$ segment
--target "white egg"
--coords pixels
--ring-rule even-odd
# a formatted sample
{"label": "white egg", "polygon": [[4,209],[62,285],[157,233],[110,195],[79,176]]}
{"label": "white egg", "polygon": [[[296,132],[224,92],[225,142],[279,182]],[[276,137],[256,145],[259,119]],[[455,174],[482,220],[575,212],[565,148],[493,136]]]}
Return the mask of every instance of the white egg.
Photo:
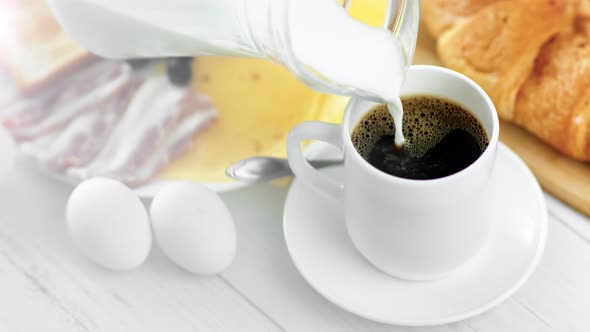
{"label": "white egg", "polygon": [[67,204],[66,218],[69,231],[75,245],[90,259],[102,267],[114,270],[129,270],[137,267],[143,263],[148,255],[151,248],[151,229],[147,210],[133,191],[123,184],[115,180],[103,178],[93,178],[85,181],[78,185],[72,193]]}
{"label": "white egg", "polygon": [[14,165],[15,155],[15,145],[14,141],[12,137],[2,125],[0,125],[0,181],[11,171]]}
{"label": "white egg", "polygon": [[153,199],[150,210],[153,229],[156,240],[162,250],[170,259],[181,267],[193,273],[203,275],[211,275],[221,272],[231,264],[235,255],[236,247],[236,231],[232,216],[220,197],[205,186],[189,182],[179,182],[165,186]]}

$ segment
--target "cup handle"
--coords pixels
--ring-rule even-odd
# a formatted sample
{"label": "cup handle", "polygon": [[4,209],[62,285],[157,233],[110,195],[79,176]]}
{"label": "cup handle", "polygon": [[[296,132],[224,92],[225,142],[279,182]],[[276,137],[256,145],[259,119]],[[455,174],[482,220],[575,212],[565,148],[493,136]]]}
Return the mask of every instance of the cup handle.
{"label": "cup handle", "polygon": [[301,147],[301,142],[305,140],[319,140],[333,145],[343,152],[343,145],[341,133],[341,125],[327,123],[316,121],[310,121],[301,123],[292,129],[287,138],[287,153],[290,166],[297,177],[303,180],[306,184],[323,193],[339,201],[343,194],[344,185],[335,181],[311,166],[304,156]]}

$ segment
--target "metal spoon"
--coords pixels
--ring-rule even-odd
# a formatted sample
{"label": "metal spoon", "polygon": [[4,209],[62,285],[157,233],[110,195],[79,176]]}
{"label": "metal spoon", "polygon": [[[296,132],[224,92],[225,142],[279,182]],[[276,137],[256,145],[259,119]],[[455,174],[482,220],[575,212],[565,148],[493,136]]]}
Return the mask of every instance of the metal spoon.
{"label": "metal spoon", "polygon": [[[239,181],[252,184],[265,182],[279,178],[294,175],[287,160],[287,159],[268,157],[251,157],[253,158],[244,159],[230,166],[226,170],[226,174],[230,177]],[[316,168],[338,165],[343,163],[342,159],[333,160],[310,160],[309,163]]]}

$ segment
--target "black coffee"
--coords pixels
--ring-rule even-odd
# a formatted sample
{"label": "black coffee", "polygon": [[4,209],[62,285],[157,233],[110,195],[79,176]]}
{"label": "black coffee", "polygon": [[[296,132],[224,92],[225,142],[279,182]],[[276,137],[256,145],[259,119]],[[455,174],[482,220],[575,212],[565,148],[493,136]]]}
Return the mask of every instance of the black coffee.
{"label": "black coffee", "polygon": [[403,119],[403,130],[406,143],[401,149],[394,145],[395,127],[392,119],[385,104],[376,106],[367,113],[358,123],[352,133],[352,141],[359,154],[372,165],[383,172],[396,176],[409,179],[432,179],[444,177],[460,171],[472,164],[482,153],[489,143],[489,139],[484,128],[476,117],[469,111],[459,104],[443,98],[432,96],[411,96],[402,98],[404,112]]}

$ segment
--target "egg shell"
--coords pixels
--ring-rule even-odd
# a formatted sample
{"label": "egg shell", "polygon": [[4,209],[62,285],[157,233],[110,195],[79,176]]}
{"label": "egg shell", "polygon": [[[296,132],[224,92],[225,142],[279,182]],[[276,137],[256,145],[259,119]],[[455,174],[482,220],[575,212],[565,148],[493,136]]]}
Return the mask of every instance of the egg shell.
{"label": "egg shell", "polygon": [[219,273],[228,267],[233,260],[236,250],[236,231],[232,216],[221,198],[214,192],[202,185],[190,182],[177,182],[166,186],[154,197],[150,210],[151,219],[155,238],[162,251],[174,262],[181,267],[193,273],[201,275],[211,275]]}
{"label": "egg shell", "polygon": [[78,185],[72,193],[67,203],[66,214],[68,230],[74,243],[88,258],[104,268],[115,270],[129,270],[137,267],[143,263],[148,255],[151,248],[151,229],[147,210],[133,191],[123,184],[115,180],[104,178],[94,178],[85,181]]}
{"label": "egg shell", "polygon": [[15,143],[12,137],[4,127],[0,124],[0,181],[6,177],[12,169],[14,165],[15,156],[16,152]]}

